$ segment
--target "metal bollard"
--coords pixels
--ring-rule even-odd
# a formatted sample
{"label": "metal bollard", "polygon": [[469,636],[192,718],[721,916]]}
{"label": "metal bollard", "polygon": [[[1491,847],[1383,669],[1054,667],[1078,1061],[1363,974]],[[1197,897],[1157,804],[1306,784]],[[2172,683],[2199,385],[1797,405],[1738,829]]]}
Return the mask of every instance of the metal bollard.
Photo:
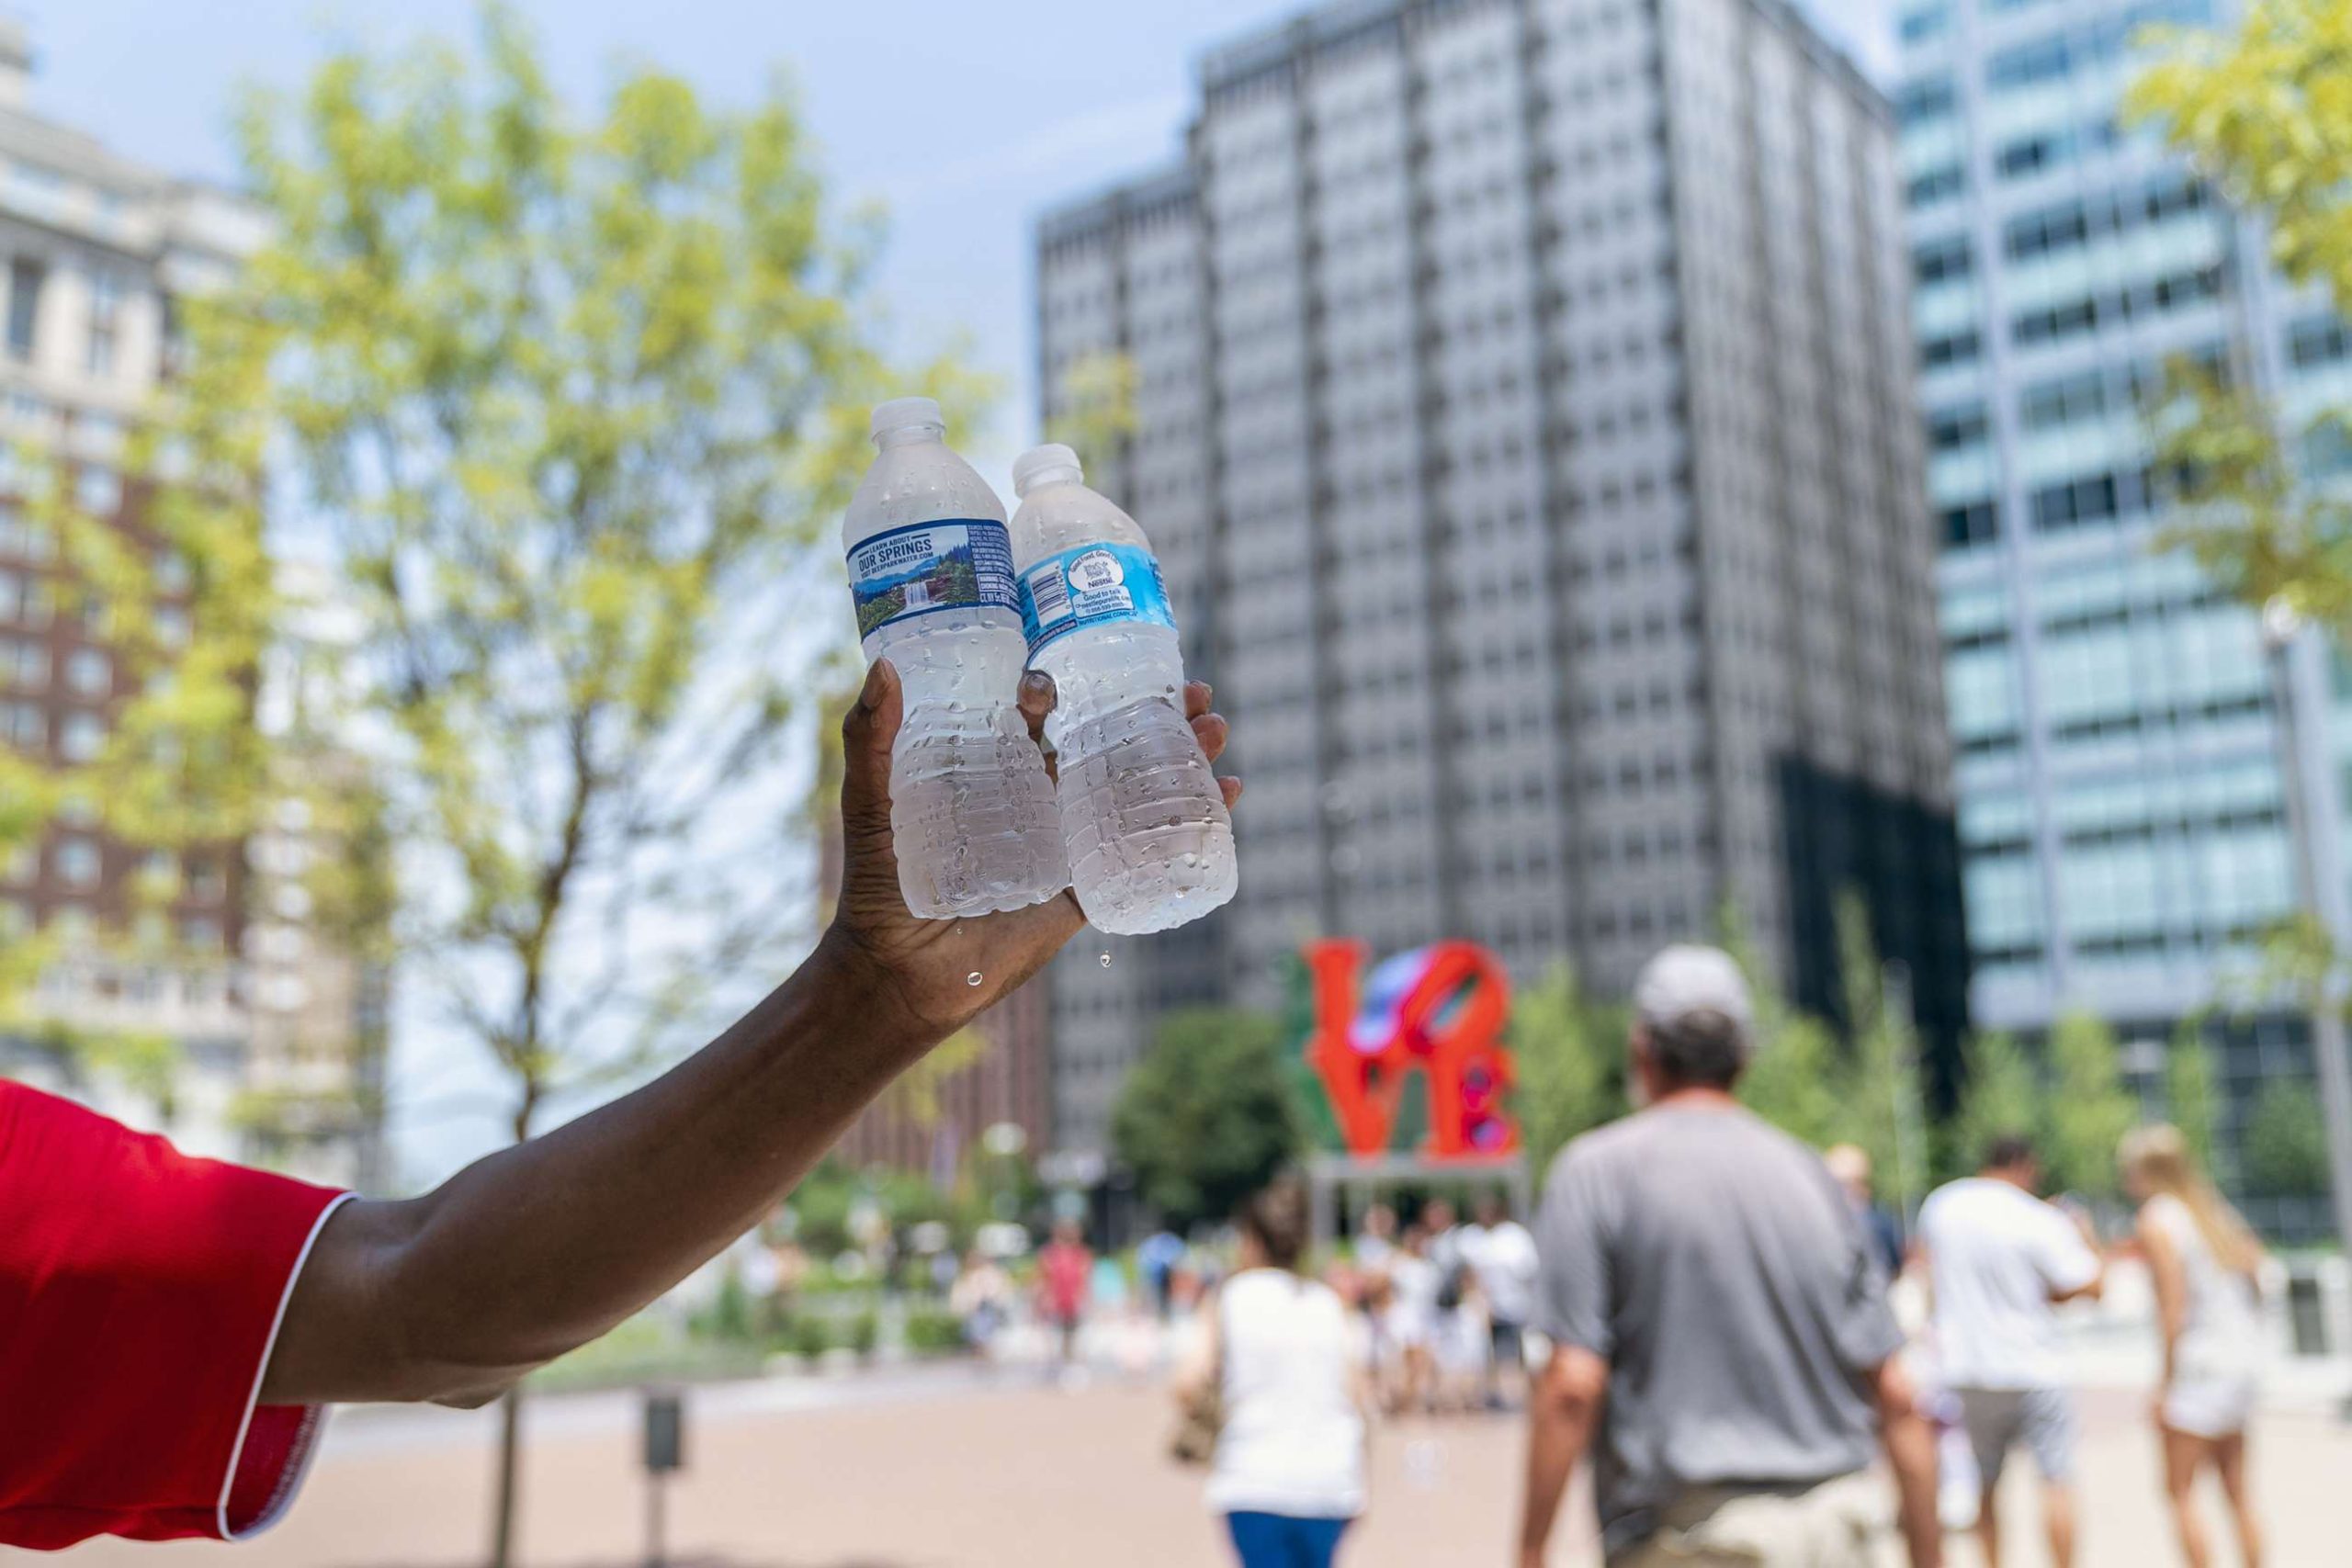
{"label": "metal bollard", "polygon": [[666,1483],[668,1475],[684,1468],[683,1398],[676,1390],[648,1388],[643,1393],[643,1462],[648,1474],[646,1568],[666,1568]]}

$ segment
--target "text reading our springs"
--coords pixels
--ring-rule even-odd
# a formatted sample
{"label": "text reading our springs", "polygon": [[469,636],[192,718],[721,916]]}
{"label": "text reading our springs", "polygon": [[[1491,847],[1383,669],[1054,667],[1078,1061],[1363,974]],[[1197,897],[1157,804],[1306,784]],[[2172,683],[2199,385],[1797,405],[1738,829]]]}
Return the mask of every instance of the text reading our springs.
{"label": "text reading our springs", "polygon": [[1004,524],[986,519],[955,519],[915,525],[889,531],[857,543],[848,550],[848,568],[862,639],[896,621],[940,611],[991,606],[1019,614],[1008,530]]}

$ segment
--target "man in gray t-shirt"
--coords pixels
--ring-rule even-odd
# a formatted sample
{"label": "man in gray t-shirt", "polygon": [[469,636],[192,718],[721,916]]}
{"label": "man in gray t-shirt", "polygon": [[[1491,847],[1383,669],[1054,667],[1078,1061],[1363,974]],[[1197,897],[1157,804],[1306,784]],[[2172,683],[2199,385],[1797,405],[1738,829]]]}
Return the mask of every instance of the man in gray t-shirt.
{"label": "man in gray t-shirt", "polygon": [[1531,1403],[1529,1474],[1521,1540],[1521,1568],[1539,1568],[1566,1482],[1589,1447],[1611,1568],[1634,1564],[1863,1565],[1884,1506],[1861,1473],[1883,1445],[1896,1472],[1902,1524],[1914,1568],[1939,1564],[1933,1439],[1895,1356],[1903,1345],[1865,1236],[1818,1155],[1740,1108],[1729,1092],[1747,1062],[1752,1033],[1747,991],[1732,960],[1715,949],[1674,946],[1653,958],[1635,985],[1631,1066],[1649,1108],[1574,1142],[1553,1167],[1535,1234],[1543,1270],[1535,1323],[1555,1344]]}

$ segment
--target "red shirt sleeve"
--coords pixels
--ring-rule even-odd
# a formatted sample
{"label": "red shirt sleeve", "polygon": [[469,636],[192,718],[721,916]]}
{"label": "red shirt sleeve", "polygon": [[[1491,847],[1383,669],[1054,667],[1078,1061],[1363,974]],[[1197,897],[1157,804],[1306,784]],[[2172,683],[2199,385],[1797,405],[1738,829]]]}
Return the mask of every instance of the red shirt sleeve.
{"label": "red shirt sleeve", "polygon": [[0,1080],[0,1545],[54,1550],[101,1533],[141,1539],[243,1538],[273,1521],[293,1496],[317,1436],[321,1410],[255,1404],[285,1302],[314,1237],[345,1195],[266,1172],[183,1156],[163,1138],[136,1133],[66,1100]]}

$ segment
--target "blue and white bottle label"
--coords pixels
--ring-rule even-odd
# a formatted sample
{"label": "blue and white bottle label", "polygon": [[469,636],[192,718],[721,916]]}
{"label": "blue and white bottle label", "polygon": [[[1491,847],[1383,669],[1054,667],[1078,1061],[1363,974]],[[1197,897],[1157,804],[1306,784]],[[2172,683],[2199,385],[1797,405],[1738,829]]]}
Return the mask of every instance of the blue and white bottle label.
{"label": "blue and white bottle label", "polygon": [[1159,564],[1148,548],[1103,542],[1078,547],[1035,560],[1022,575],[1019,589],[1020,605],[1031,656],[1059,637],[1080,628],[1117,622],[1148,623],[1174,629],[1175,624]]}
{"label": "blue and white bottle label", "polygon": [[988,519],[948,519],[910,525],[870,536],[847,550],[848,571],[862,639],[896,622],[942,611],[991,606],[1019,613],[1026,597],[1016,593],[1007,525]]}

